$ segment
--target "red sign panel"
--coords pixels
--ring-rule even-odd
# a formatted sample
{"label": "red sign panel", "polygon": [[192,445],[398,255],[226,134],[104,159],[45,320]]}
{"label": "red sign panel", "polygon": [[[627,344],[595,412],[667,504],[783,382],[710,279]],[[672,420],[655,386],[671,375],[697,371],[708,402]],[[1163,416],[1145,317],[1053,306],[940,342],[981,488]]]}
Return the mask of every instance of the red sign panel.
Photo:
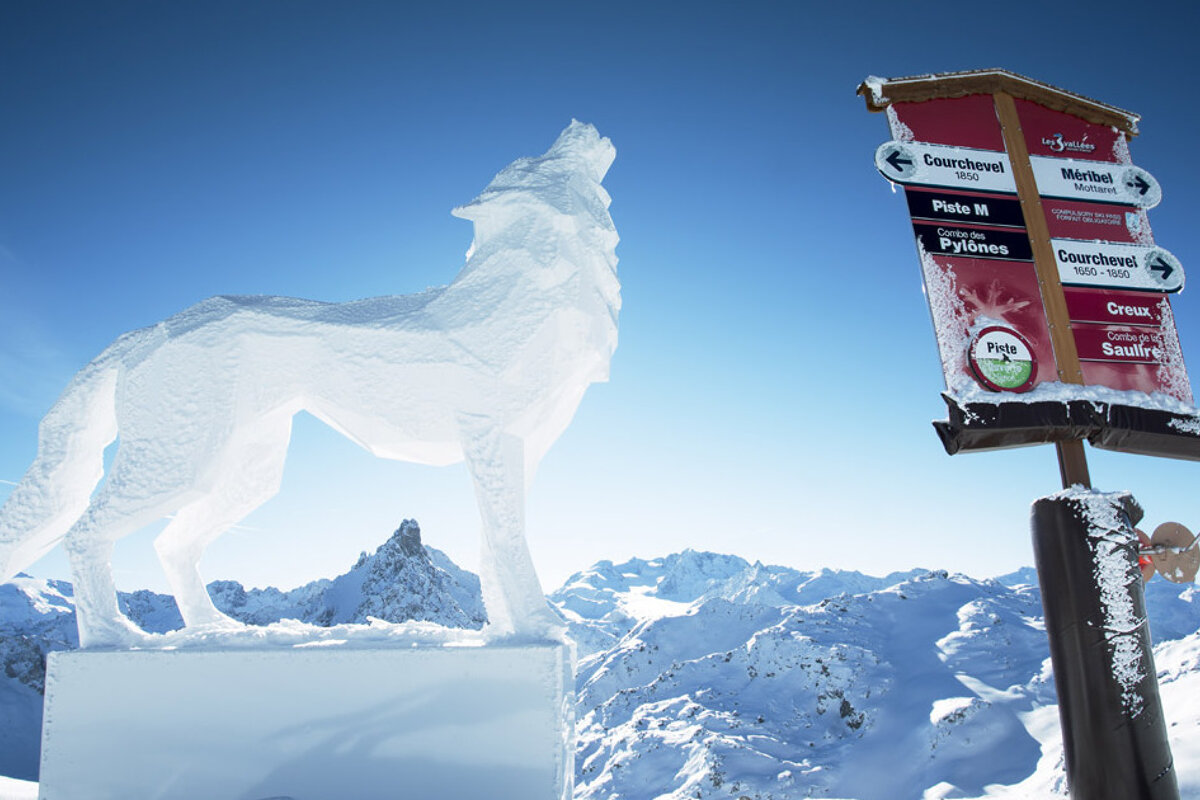
{"label": "red sign panel", "polygon": [[1004,151],[1003,137],[990,95],[969,95],[959,98],[930,100],[918,103],[895,103],[891,107],[897,113],[894,122],[898,120],[904,127],[898,131],[893,123],[892,135],[894,139],[999,151]]}
{"label": "red sign panel", "polygon": [[1178,397],[1183,393],[1183,389],[1172,391],[1163,379],[1167,366],[1149,363],[1127,363],[1095,361],[1080,361],[1081,369],[1085,384],[1103,386],[1120,391],[1145,391],[1147,386],[1162,386],[1157,390]]}
{"label": "red sign panel", "polygon": [[[950,234],[938,237],[938,225],[914,225],[924,257],[925,284],[934,320],[948,387],[979,382],[968,363],[968,330],[984,324],[1007,326],[1027,342],[1038,369],[1031,378],[1031,384],[1057,379],[1052,345],[1045,319],[1038,279],[1032,262],[1030,256],[1018,200],[1010,196],[942,190],[924,195],[910,189],[909,206],[914,220],[999,224],[1012,226],[1005,235],[1020,237],[1025,247],[1014,250],[1013,243],[999,240],[996,230],[971,239],[971,230],[957,230],[957,225],[942,225]],[[971,95],[966,97],[891,105],[892,138],[1003,152],[1003,137],[990,95]]]}
{"label": "red sign panel", "polygon": [[1167,301],[1163,295],[1143,292],[1122,292],[1104,289],[1092,289],[1072,287],[1063,287],[1070,319],[1075,322],[1117,324],[1115,325],[1160,326],[1162,322],[1163,304]]}
{"label": "red sign panel", "polygon": [[1040,198],[1051,238],[1060,238],[1146,244],[1153,243],[1146,211],[1129,206],[1108,205],[1048,198]]}
{"label": "red sign panel", "polygon": [[1080,361],[1104,361],[1126,364],[1161,364],[1164,356],[1160,331],[1156,329],[1105,325],[1075,325],[1073,329]]}
{"label": "red sign panel", "polygon": [[[1164,319],[1170,319],[1170,307],[1165,295],[1112,289],[1063,287],[1085,384],[1150,393],[1162,392],[1190,402],[1191,395],[1177,333],[1173,324],[1164,325]],[[1131,163],[1127,144],[1119,131],[1018,98],[1016,105],[1028,151],[1033,155],[1124,164]],[[1145,210],[1134,207],[1041,197],[1041,202],[1051,238],[1153,245],[1154,241]]]}
{"label": "red sign panel", "polygon": [[1031,155],[1056,156],[1067,158],[1114,162],[1127,161],[1127,147],[1121,134],[1112,128],[1093,124],[1072,115],[1050,109],[1036,103],[1017,98],[1015,103],[1028,150]]}

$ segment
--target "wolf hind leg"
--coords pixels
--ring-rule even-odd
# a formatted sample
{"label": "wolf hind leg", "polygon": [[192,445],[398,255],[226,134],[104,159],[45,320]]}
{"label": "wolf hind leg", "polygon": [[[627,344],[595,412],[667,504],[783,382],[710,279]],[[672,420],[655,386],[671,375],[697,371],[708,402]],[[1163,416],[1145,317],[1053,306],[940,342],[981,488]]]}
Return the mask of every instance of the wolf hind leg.
{"label": "wolf hind leg", "polygon": [[57,545],[88,507],[91,494],[103,476],[104,449],[117,437],[114,398],[117,375],[116,370],[90,365],[78,374],[39,425],[38,451],[34,461],[0,509],[0,582],[6,581]]}
{"label": "wolf hind leg", "polygon": [[199,562],[204,552],[213,541],[278,492],[282,478],[291,431],[291,419],[289,415],[230,445],[222,464],[227,465],[213,490],[180,510],[155,541],[155,548],[186,626],[242,627],[240,623],[220,611],[213,603],[199,571]]}
{"label": "wolf hind leg", "polygon": [[146,638],[147,634],[120,611],[117,603],[116,588],[113,580],[111,563],[114,541],[106,537],[73,535],[69,531],[65,544],[73,580],[79,643],[82,648],[112,647],[123,648],[136,646]]}
{"label": "wolf hind leg", "polygon": [[112,568],[113,547],[116,540],[169,514],[191,499],[187,490],[151,498],[139,498],[102,488],[80,520],[66,533],[65,544],[72,572],[80,646],[84,648],[101,647],[126,647],[138,644],[147,636],[119,610]]}
{"label": "wolf hind leg", "polygon": [[83,514],[67,532],[64,539],[73,575],[77,619],[81,647],[132,646],[147,636],[119,610],[112,570],[113,545],[116,540],[174,512],[194,501],[202,489],[195,476],[203,473],[192,449],[157,440],[122,439],[108,475]]}

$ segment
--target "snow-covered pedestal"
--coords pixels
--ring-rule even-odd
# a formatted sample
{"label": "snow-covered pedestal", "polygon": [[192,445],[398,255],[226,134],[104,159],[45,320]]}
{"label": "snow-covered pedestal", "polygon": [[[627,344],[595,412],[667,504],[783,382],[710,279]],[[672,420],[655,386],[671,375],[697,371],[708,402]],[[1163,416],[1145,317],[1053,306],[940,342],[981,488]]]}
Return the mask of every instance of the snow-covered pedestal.
{"label": "snow-covered pedestal", "polygon": [[126,800],[145,797],[179,800],[296,800],[430,798],[487,798],[491,800],[565,800],[572,793],[573,660],[569,645],[541,644],[367,649],[323,642],[317,646],[211,650],[76,651],[51,653],[46,686],[40,789],[41,800]]}

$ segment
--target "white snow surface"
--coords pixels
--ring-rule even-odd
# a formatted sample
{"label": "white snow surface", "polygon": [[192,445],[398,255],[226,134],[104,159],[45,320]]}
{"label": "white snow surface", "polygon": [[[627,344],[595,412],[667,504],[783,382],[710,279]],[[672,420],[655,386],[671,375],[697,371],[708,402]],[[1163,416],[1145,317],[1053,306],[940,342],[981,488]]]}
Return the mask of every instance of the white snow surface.
{"label": "white snow surface", "polygon": [[883,92],[883,88],[888,79],[869,74],[863,81],[863,85],[867,87],[871,94],[871,101],[877,105],[884,103],[888,101]]}
{"label": "white snow surface", "polygon": [[0,800],[38,800],[38,783],[0,776]]}
{"label": "white snow surface", "polygon": [[[921,570],[879,578],[830,570],[808,573],[710,554],[687,552],[652,561],[604,562],[571,578],[552,598],[572,620],[571,634],[580,644],[576,797],[636,800],[846,798],[892,800],[927,798],[1042,798],[1066,796],[1057,709],[1035,573],[1030,568],[992,581]],[[1172,682],[1200,680],[1200,610],[1195,602],[1196,588],[1157,580],[1146,589],[1155,640],[1175,649],[1159,666],[1181,677],[1165,679],[1163,692],[1184,798],[1200,798],[1200,756],[1200,743],[1180,744],[1181,737],[1200,738],[1200,702],[1179,703]],[[631,612],[662,585],[676,604],[688,599],[673,588],[686,584],[693,599],[685,613],[641,606],[648,615],[631,619]]]}
{"label": "white snow surface", "polygon": [[[1051,798],[1066,797],[1058,719],[1039,594],[1032,569],[989,581],[924,569],[882,577],[833,570],[806,571],[751,562],[736,556],[691,551],[624,563],[601,562],[573,576],[549,598],[567,618],[578,647],[576,798],[605,800],[795,800],[803,797],[922,800],[923,798]],[[1154,652],[1179,780],[1184,799],[1200,800],[1200,594],[1196,587],[1155,579],[1145,588]],[[49,582],[25,582],[44,587],[44,596],[29,597],[20,605],[0,594],[0,647],[28,640],[29,624],[69,624],[70,586]],[[14,697],[19,680],[2,678],[10,665],[0,660],[0,697]],[[262,635],[286,647],[288,625]],[[322,635],[342,642],[337,626]],[[27,640],[6,619],[19,620]],[[380,627],[372,636],[395,636]],[[356,642],[323,646],[356,647]]]}
{"label": "white snow surface", "polygon": [[[0,510],[0,581],[6,581],[64,539],[71,561],[82,646],[137,646],[143,633],[119,612],[110,564],[113,541],[165,516],[172,519],[155,544],[185,624],[200,630],[230,624],[206,592],[197,567],[206,545],[278,491],[294,414],[304,409],[379,457],[436,465],[465,461],[474,482],[483,528],[481,578],[492,636],[556,640],[563,624],[546,604],[525,540],[524,507],[527,486],[544,454],[568,425],[589,383],[606,380],[616,342],[620,298],[609,196],[601,184],[616,151],[592,126],[573,121],[541,157],[519,159],[501,171],[476,199],[452,212],[475,225],[467,260],[452,284],[417,294],[332,303],[271,296],[210,298],[155,325],[126,334],[78,372],[40,425],[38,456]],[[103,472],[103,449],[116,438],[118,446],[109,474],[93,496]]]}
{"label": "white snow surface", "polygon": [[[1200,409],[1162,392],[1148,393],[1132,390],[1117,390],[1099,385],[1082,385],[1060,382],[1042,382],[1027,392],[1019,393],[1007,392],[1003,393],[993,392],[965,381],[952,389],[950,393],[960,405],[975,403],[1025,403],[1086,401],[1116,405],[1123,405],[1170,412],[1186,416],[1200,421]],[[1200,430],[1194,431],[1189,429],[1183,432],[1200,434]],[[1187,419],[1181,429],[1188,427]]]}

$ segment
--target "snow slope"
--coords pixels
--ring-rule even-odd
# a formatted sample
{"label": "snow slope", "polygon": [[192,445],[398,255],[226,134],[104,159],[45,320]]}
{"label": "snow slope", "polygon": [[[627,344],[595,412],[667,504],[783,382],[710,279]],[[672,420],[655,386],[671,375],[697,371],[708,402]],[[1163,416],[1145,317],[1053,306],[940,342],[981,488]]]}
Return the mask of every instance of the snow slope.
{"label": "snow slope", "polygon": [[[892,800],[952,797],[1047,797],[1064,793],[1058,722],[1035,574],[1030,570],[990,581],[924,570],[878,578],[850,572],[803,572],[690,551],[663,559],[600,564],[571,578],[552,598],[568,616],[581,646],[579,673],[577,798],[648,800],[829,797]],[[1177,638],[1200,628],[1194,589],[1156,581],[1148,587],[1148,603],[1159,646],[1159,666],[1184,797],[1200,797],[1200,740],[1200,709],[1184,701],[1192,681],[1200,681],[1200,637]]]}
{"label": "snow slope", "polygon": [[[600,563],[573,576],[549,598],[567,619],[579,645],[576,797],[580,800],[785,799],[811,797],[902,800],[1065,796],[1057,715],[1035,573],[1027,569],[989,581],[923,569],[880,578],[834,570],[807,572],[749,562],[737,556],[689,551],[655,559]],[[299,610],[309,621],[415,611],[428,596],[427,618],[479,623],[478,586],[437,552],[420,547],[414,523],[342,577],[290,591],[248,590],[227,582],[211,586],[220,606],[245,619],[265,621]],[[36,753],[36,725],[9,712],[37,699],[38,651],[74,645],[69,585],[24,579],[0,588],[0,700],[5,716],[3,753]],[[1200,612],[1196,589],[1155,580],[1146,587],[1158,669],[1183,797],[1200,799],[1200,667]],[[149,627],[168,621],[169,598],[139,592],[123,599],[139,622]],[[0,773],[32,778],[8,766]]]}
{"label": "snow slope", "polygon": [[0,776],[0,800],[38,800],[38,783]]}

